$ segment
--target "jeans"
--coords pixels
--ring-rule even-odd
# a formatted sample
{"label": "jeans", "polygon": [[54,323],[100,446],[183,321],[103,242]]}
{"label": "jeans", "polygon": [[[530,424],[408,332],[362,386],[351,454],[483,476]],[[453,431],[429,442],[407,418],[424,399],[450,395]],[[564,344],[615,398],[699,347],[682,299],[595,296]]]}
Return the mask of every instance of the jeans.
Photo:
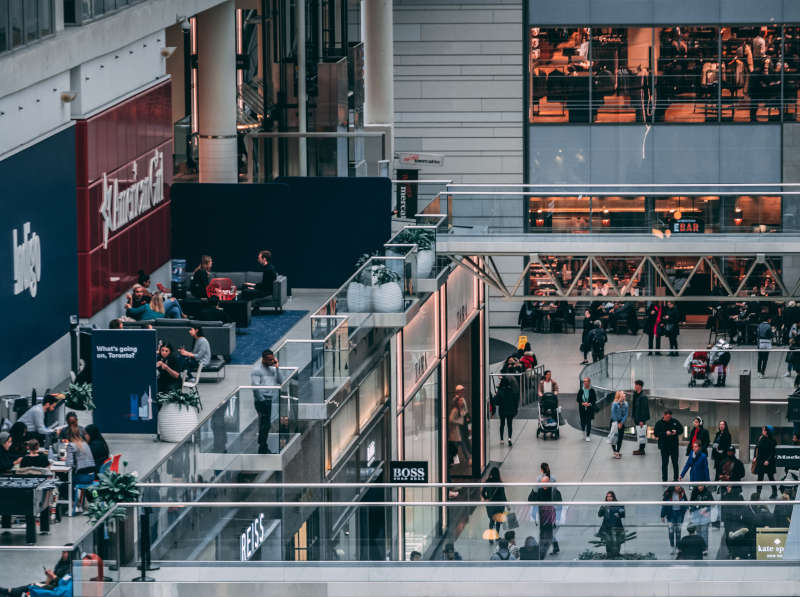
{"label": "jeans", "polygon": [[769,356],[769,351],[758,351],[757,362],[757,369],[760,374],[765,375],[768,360]]}
{"label": "jeans", "polygon": [[586,416],[582,413],[580,417],[581,428],[584,432],[586,437],[590,437],[591,433],[592,425],[592,417]]}
{"label": "jeans", "polygon": [[508,437],[510,441],[512,438],[512,425],[513,417],[500,416],[500,438],[502,442],[504,435],[504,431],[506,423],[508,427]]}
{"label": "jeans", "polygon": [[179,319],[183,318],[183,313],[179,303],[177,299],[168,299],[164,301],[165,313],[166,318]]}
{"label": "jeans", "polygon": [[669,522],[668,530],[669,542],[671,547],[676,547],[681,537],[681,522]]}
{"label": "jeans", "polygon": [[672,459],[673,475],[673,480],[678,481],[678,445],[665,447],[660,450],[661,454],[662,481],[665,482],[668,480],[667,469],[670,458]]}
{"label": "jeans", "polygon": [[268,440],[268,436],[271,424],[272,401],[268,400],[260,400],[253,402],[258,415],[258,454],[269,454]]}
{"label": "jeans", "polygon": [[[615,453],[619,453],[621,448],[622,443],[624,436],[624,429],[618,429],[616,443],[611,447]],[[618,422],[612,421],[611,425],[618,425]]]}
{"label": "jeans", "polygon": [[[774,473],[770,472],[765,472],[760,469],[757,475],[757,479],[759,482],[763,480],[766,475],[770,481],[775,482]],[[777,494],[777,486],[772,484],[772,494],[775,495]],[[761,485],[757,485],[757,493],[760,495],[762,487]]]}

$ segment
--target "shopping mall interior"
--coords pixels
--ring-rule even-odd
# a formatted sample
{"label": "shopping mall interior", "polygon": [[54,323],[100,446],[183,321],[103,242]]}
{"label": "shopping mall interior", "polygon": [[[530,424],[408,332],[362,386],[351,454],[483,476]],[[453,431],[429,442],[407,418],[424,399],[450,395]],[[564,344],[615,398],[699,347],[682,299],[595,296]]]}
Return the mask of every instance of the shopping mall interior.
{"label": "shopping mall interior", "polygon": [[39,597],[201,597],[246,591],[295,596],[634,595],[731,596],[800,595],[800,346],[800,4],[792,0],[636,0],[0,0],[0,193],[4,216],[0,297],[8,343],[0,345],[0,595]]}

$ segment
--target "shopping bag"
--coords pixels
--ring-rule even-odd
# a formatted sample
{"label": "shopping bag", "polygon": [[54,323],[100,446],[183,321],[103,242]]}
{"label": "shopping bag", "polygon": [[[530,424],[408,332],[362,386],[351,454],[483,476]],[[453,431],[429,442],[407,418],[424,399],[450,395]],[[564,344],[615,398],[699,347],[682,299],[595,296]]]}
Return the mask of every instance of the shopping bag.
{"label": "shopping bag", "polygon": [[612,421],[610,430],[606,441],[610,444],[616,444],[617,440],[618,429],[618,425]]}
{"label": "shopping bag", "polygon": [[714,523],[720,521],[720,507],[718,506],[713,506],[711,507],[710,516],[710,522]]}
{"label": "shopping bag", "polygon": [[505,524],[507,530],[512,530],[518,528],[519,526],[518,518],[515,512],[512,511],[507,513]]}

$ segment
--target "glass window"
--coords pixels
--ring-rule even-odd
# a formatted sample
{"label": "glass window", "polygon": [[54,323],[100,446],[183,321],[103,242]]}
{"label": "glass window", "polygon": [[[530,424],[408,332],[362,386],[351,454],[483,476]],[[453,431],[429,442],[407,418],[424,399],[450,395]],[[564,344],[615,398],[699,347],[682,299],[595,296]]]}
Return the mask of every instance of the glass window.
{"label": "glass window", "polygon": [[112,11],[116,9],[116,0],[104,0],[104,11],[107,12]]}
{"label": "glass window", "polygon": [[529,121],[545,123],[570,122],[589,122],[590,66],[590,29],[582,27],[578,28],[542,28],[534,27],[529,29]]}
{"label": "glass window", "polygon": [[37,10],[37,0],[24,0],[24,7],[25,39],[25,43],[29,43],[35,41],[38,37]]}
{"label": "glass window", "polygon": [[23,33],[23,0],[10,0],[9,16],[11,35],[11,47],[14,48],[24,44]]}
{"label": "glass window", "polygon": [[783,40],[783,88],[784,120],[796,121],[798,109],[798,87],[800,87],[800,27],[794,26],[785,26]]}
{"label": "glass window", "polygon": [[435,296],[431,296],[419,310],[412,320],[403,330],[403,376],[404,390],[407,398],[416,384],[420,382],[435,363],[437,356],[436,336],[437,316]]}
{"label": "glass window", "polygon": [[780,92],[782,63],[781,40],[782,30],[780,26],[723,27],[721,35],[722,39],[724,72],[722,116],[725,121],[750,122],[780,120],[781,96]]}
{"label": "glass window", "polygon": [[720,80],[719,31],[716,27],[701,27],[669,26],[655,29],[657,55],[655,122],[693,122],[716,121]]}
{"label": "glass window", "polygon": [[386,365],[386,360],[379,363],[371,373],[363,380],[358,389],[360,427],[363,431],[364,426],[368,424],[374,414],[384,403],[387,393],[388,388],[386,386],[384,373]]}
{"label": "glass window", "polygon": [[331,467],[335,465],[358,431],[357,410],[357,401],[353,399],[349,399],[336,413],[333,417],[328,428],[330,439],[330,449],[329,462]]}
{"label": "glass window", "polygon": [[8,49],[9,35],[8,23],[9,7],[9,0],[0,0],[0,53]]}
{"label": "glass window", "polygon": [[591,54],[592,62],[592,110],[593,122],[643,122],[649,119],[650,110],[653,33],[653,28],[603,28],[592,30]]}
{"label": "glass window", "polygon": [[38,0],[38,20],[39,36],[44,37],[53,33],[54,32],[53,17],[53,7],[52,0]]}
{"label": "glass window", "polygon": [[[439,387],[437,370],[428,379],[414,396],[403,411],[404,459],[412,461],[428,461],[430,482],[439,481],[438,453]],[[439,534],[439,509],[435,507],[418,507],[405,507],[405,559],[409,559],[411,551],[417,551],[423,554]],[[438,497],[436,488],[406,489],[405,494],[406,501],[436,501]]]}

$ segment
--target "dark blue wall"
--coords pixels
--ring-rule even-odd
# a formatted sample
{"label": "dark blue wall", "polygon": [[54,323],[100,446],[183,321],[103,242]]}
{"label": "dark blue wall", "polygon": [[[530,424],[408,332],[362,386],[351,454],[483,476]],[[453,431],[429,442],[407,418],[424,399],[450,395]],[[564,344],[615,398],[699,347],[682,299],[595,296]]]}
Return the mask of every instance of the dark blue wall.
{"label": "dark blue wall", "polygon": [[[69,316],[78,314],[77,241],[75,140],[74,126],[0,162],[0,198],[3,216],[0,220],[0,311],[3,315],[3,340],[0,344],[0,379],[5,377],[69,331]],[[37,285],[35,298],[28,289],[14,295],[14,254],[12,244],[12,230],[17,229],[17,245],[22,242],[24,222],[30,222],[31,232],[39,236],[41,249],[41,278]]]}
{"label": "dark blue wall", "polygon": [[337,288],[354,272],[354,263],[361,254],[380,249],[390,236],[391,185],[389,178],[285,178],[269,184],[201,184],[175,183],[171,191],[172,219],[172,256],[186,259],[189,272],[196,267],[201,254],[210,254],[214,260],[213,271],[253,271],[258,269],[256,258],[259,249],[272,250],[274,264],[280,273],[287,275],[290,288]]}

